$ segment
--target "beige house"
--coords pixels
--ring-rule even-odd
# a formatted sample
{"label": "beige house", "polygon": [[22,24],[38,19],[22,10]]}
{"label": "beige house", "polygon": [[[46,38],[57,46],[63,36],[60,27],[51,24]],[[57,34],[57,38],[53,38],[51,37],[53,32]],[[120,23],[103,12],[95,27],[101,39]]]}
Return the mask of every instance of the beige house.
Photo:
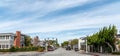
{"label": "beige house", "polygon": [[120,51],[120,34],[117,34],[116,39],[116,45],[117,51]]}
{"label": "beige house", "polygon": [[[78,39],[78,48],[80,51],[81,52],[86,52],[87,53],[89,48],[88,47],[86,44],[87,44],[86,41],[86,37],[82,37]],[[87,46],[87,47],[86,48],[86,46]]]}

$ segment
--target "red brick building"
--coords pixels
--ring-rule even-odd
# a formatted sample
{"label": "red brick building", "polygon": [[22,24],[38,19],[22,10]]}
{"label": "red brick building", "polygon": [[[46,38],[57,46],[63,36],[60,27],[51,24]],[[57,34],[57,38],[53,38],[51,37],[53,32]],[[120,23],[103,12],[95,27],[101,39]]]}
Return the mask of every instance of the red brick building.
{"label": "red brick building", "polygon": [[28,36],[20,33],[22,32],[18,31],[16,31],[16,34],[14,35],[16,35],[14,39],[14,46],[17,47],[21,47],[25,46],[25,36]]}
{"label": "red brick building", "polygon": [[14,46],[17,47],[15,46],[20,47],[21,47],[20,43],[21,37],[21,32],[20,31],[16,31],[16,35],[14,39]]}

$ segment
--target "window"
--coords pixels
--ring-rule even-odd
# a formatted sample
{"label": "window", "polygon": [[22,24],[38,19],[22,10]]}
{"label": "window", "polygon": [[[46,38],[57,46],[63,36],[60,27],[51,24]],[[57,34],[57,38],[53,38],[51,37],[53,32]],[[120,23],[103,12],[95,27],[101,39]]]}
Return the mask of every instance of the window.
{"label": "window", "polygon": [[0,38],[1,39],[2,39],[1,35]]}
{"label": "window", "polygon": [[5,45],[2,45],[3,50],[5,47]]}
{"label": "window", "polygon": [[7,36],[5,36],[6,38],[7,40]]}
{"label": "window", "polygon": [[2,39],[5,39],[5,36],[2,36]]}
{"label": "window", "polygon": [[0,48],[1,50],[1,46],[0,44]]}
{"label": "window", "polygon": [[9,45],[6,45],[6,47],[7,49]]}
{"label": "window", "polygon": [[7,39],[7,36],[4,37]]}
{"label": "window", "polygon": [[14,39],[13,35],[12,37],[11,35],[11,39]]}
{"label": "window", "polygon": [[5,37],[1,36],[1,40],[2,39]]}
{"label": "window", "polygon": [[13,45],[10,45],[10,47],[13,47]]}
{"label": "window", "polygon": [[9,39],[9,36],[6,36],[6,39]]}
{"label": "window", "polygon": [[8,38],[9,40],[9,36],[7,36]]}

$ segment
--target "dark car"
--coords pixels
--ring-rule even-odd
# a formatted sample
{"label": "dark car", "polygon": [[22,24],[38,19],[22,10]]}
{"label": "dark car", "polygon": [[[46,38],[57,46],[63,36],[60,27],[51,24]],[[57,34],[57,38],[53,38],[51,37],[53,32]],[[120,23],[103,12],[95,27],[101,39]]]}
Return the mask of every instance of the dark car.
{"label": "dark car", "polygon": [[79,51],[79,49],[78,48],[74,48],[75,51]]}
{"label": "dark car", "polygon": [[72,47],[68,46],[67,45],[66,50],[71,50],[71,48]]}

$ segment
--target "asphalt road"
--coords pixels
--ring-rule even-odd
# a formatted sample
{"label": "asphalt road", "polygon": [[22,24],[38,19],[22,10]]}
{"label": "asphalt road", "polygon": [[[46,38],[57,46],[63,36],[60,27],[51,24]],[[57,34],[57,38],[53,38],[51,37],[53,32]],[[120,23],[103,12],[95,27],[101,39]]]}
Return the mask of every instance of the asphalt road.
{"label": "asphalt road", "polygon": [[92,55],[81,54],[78,52],[72,51],[68,51],[62,48],[60,48],[54,51],[45,53],[40,56],[94,56]]}
{"label": "asphalt road", "polygon": [[58,49],[54,51],[46,52],[42,53],[38,52],[18,52],[8,53],[0,54],[0,56],[90,56],[92,55],[81,54],[77,52],[73,51],[66,51],[65,49],[61,48]]}
{"label": "asphalt road", "polygon": [[[73,51],[68,51],[62,48],[60,48],[54,51],[46,52],[41,53],[43,52],[19,52],[7,53],[3,53],[5,54],[0,53],[0,56],[93,56],[95,55],[85,54],[81,54],[80,52],[76,52],[72,50]],[[120,55],[107,55],[99,54],[99,56],[120,56]]]}

